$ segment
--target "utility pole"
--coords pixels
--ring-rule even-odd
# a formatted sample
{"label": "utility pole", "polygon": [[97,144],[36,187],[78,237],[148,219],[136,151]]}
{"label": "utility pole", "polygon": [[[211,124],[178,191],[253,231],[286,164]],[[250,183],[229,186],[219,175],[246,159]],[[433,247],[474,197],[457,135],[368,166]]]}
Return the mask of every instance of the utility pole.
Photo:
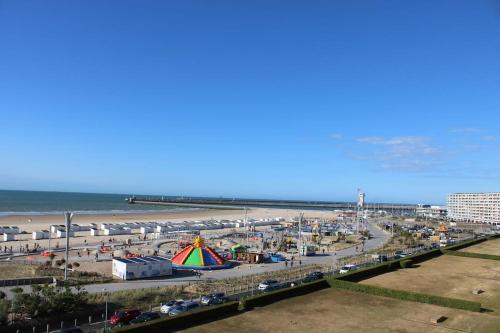
{"label": "utility pole", "polygon": [[301,237],[301,226],[304,213],[301,212],[299,215],[298,235],[298,250],[299,262],[301,259],[302,244]]}
{"label": "utility pole", "polygon": [[64,214],[66,225],[66,244],[65,261],[64,280],[67,281],[68,274],[68,270],[69,250],[69,241],[71,226],[71,221],[73,217],[74,214],[69,212],[65,212]]}
{"label": "utility pole", "polygon": [[50,257],[51,251],[51,235],[52,233],[51,226],[49,226],[49,236],[48,247],[48,251]]}
{"label": "utility pole", "polygon": [[103,288],[103,292],[106,294],[105,303],[105,310],[104,327],[104,332],[108,331],[107,330],[108,311],[108,296],[107,289],[105,288]]}

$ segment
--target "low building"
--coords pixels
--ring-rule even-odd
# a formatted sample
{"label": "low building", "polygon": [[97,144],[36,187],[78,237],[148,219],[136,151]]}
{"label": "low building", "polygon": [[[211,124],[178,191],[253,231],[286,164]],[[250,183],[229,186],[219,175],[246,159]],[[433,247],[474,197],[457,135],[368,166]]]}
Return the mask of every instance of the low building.
{"label": "low building", "polygon": [[7,234],[19,234],[20,231],[18,227],[16,226],[10,226],[12,227],[6,226],[2,226],[4,227],[0,227],[0,233]]}
{"label": "low building", "polygon": [[14,234],[8,233],[4,233],[3,236],[3,241],[13,241],[14,239]]}
{"label": "low building", "polygon": [[416,215],[421,217],[434,218],[445,218],[447,215],[447,207],[445,206],[431,205],[423,204],[419,204],[416,209]]}
{"label": "low building", "polygon": [[172,275],[172,264],[170,260],[161,256],[142,256],[144,257],[122,258],[113,258],[112,265],[112,274],[117,277],[123,280],[128,280],[162,276]]}
{"label": "low building", "polygon": [[[57,230],[56,235],[57,238],[66,238],[66,231],[64,230]],[[70,230],[69,235],[69,237],[74,237],[74,232]]]}
{"label": "low building", "polygon": [[48,239],[49,237],[49,231],[47,230],[42,230],[40,231],[34,231],[32,234],[32,238],[33,240]]}

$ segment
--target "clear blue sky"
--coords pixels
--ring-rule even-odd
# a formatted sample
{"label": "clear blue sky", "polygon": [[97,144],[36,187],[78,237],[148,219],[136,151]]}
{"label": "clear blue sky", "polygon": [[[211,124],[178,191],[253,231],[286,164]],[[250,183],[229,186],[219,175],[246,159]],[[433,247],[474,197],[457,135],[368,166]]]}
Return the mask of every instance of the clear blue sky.
{"label": "clear blue sky", "polygon": [[500,183],[500,2],[492,1],[198,1],[0,1],[0,188],[17,189],[301,199],[354,200],[358,186],[367,192],[367,201],[418,202],[443,203],[447,193],[459,191],[499,191]]}

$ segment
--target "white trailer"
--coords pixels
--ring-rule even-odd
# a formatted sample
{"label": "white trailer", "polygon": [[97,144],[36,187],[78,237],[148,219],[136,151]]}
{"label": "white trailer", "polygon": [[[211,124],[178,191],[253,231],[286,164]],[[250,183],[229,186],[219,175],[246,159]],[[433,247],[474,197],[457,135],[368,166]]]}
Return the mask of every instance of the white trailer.
{"label": "white trailer", "polygon": [[51,225],[50,229],[51,233],[57,233],[58,230],[63,230],[65,229],[65,225]]}
{"label": "white trailer", "polygon": [[14,240],[14,235],[10,233],[4,233],[3,236],[3,241],[10,241]]}
{"label": "white trailer", "polygon": [[[64,230],[57,230],[56,237],[59,238],[66,238],[66,231]],[[74,232],[72,231],[69,232],[69,237],[74,237]]]}
{"label": "white trailer", "polygon": [[110,228],[108,229],[104,229],[104,235],[108,236],[115,235],[126,235],[131,234],[131,229],[127,228]]}
{"label": "white trailer", "polygon": [[43,230],[41,231],[34,231],[32,234],[32,238],[33,240],[48,239],[49,237],[49,231],[47,230]]}
{"label": "white trailer", "polygon": [[140,234],[144,234],[151,233],[154,231],[154,228],[148,227],[141,227],[140,230]]}
{"label": "white trailer", "polygon": [[3,229],[3,233],[6,234],[18,234],[19,232],[19,228],[17,226],[13,226],[9,227],[10,226],[4,226]]}
{"label": "white trailer", "polygon": [[143,256],[145,257],[125,258],[113,258],[112,265],[112,274],[117,277],[123,280],[139,279],[151,277],[172,275],[172,264],[170,260],[161,256]]}

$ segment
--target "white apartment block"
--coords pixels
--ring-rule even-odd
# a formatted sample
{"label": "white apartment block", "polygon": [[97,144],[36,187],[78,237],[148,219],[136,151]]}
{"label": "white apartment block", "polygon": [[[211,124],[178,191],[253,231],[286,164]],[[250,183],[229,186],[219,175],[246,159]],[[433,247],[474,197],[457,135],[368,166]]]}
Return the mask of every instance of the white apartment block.
{"label": "white apartment block", "polygon": [[447,210],[448,218],[455,220],[478,223],[500,224],[500,192],[494,193],[457,193],[448,195],[447,204],[448,212]]}

